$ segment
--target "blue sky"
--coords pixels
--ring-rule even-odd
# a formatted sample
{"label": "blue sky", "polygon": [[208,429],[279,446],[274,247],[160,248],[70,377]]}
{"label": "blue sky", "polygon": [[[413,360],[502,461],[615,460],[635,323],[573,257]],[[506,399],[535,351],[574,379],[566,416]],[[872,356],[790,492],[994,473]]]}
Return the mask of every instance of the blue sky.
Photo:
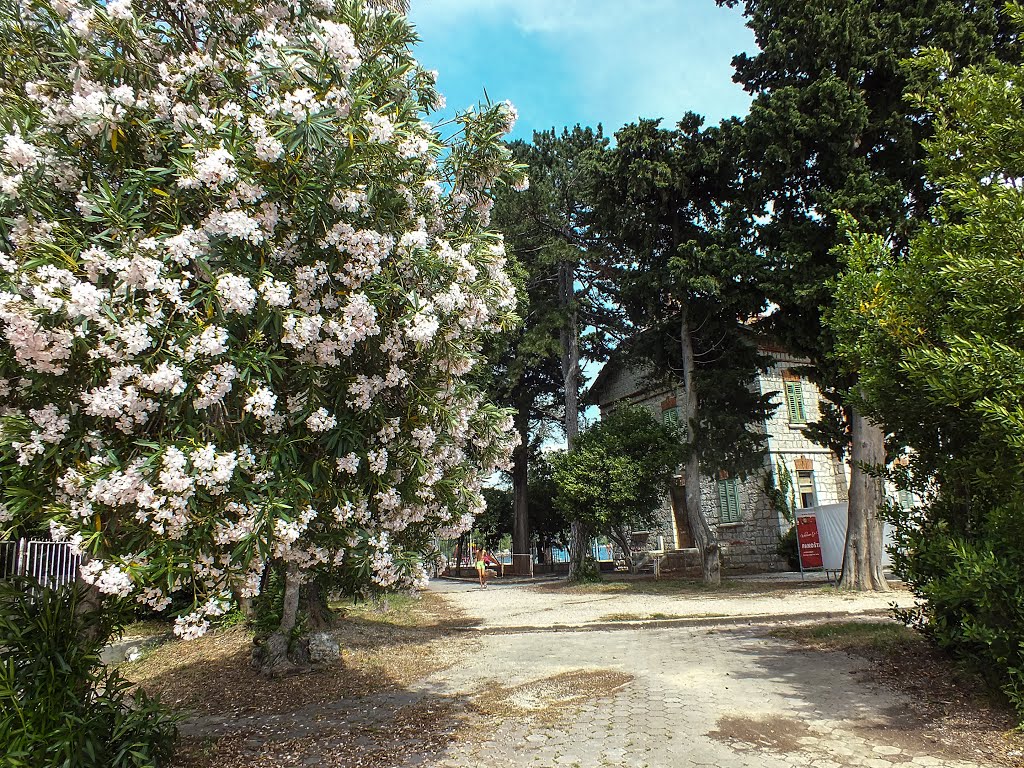
{"label": "blue sky", "polygon": [[520,120],[512,137],[530,139],[534,130],[603,123],[607,134],[640,117],[662,117],[671,124],[689,109],[706,116],[710,124],[724,117],[745,114],[749,99],[732,80],[731,58],[736,52],[754,50],[753,34],[745,28],[739,10],[716,7],[714,0],[412,0],[411,17],[423,41],[415,51],[423,66],[440,71],[439,88],[447,97],[449,109],[463,109],[483,99],[485,89],[493,101],[509,99],[519,108]]}

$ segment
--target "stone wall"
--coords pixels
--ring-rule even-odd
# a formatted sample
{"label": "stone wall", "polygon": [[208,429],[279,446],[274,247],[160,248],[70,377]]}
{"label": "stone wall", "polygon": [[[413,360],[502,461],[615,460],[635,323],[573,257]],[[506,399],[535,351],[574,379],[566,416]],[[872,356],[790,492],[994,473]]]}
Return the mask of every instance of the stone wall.
{"label": "stone wall", "polygon": [[[775,392],[779,406],[765,423],[770,459],[770,471],[776,476],[778,461],[783,462],[795,481],[799,469],[812,469],[817,503],[821,505],[845,502],[848,498],[848,484],[846,468],[836,455],[828,448],[812,442],[803,435],[801,429],[804,424],[791,424],[783,395],[786,376],[796,377],[796,369],[806,365],[806,361],[781,353],[775,353],[776,365],[757,379],[762,394]],[[804,378],[801,382],[807,423],[820,419],[820,392],[813,383]]]}
{"label": "stone wall", "polygon": [[[722,523],[719,506],[718,473],[713,471],[701,479],[702,508],[722,547],[723,568],[728,572],[768,571],[783,569],[785,564],[776,551],[780,536],[791,524],[774,508],[764,487],[769,478],[777,483],[778,463],[784,463],[795,483],[798,470],[812,470],[817,504],[837,503],[847,499],[847,478],[844,466],[829,449],[815,444],[802,435],[800,424],[791,424],[784,400],[784,377],[796,377],[795,369],[807,361],[776,352],[776,366],[759,377],[756,385],[762,394],[773,392],[779,406],[763,427],[768,439],[768,453],[762,470],[738,481],[740,516],[739,522]],[[620,368],[605,374],[595,395],[602,414],[624,403],[642,405],[648,409],[659,420],[676,393],[668,387],[649,387],[640,373]],[[666,549],[679,549],[687,543],[681,539],[671,498],[667,493],[658,512],[659,525],[652,532],[651,542],[654,547],[659,536],[663,537]],[[808,379],[801,379],[806,421],[819,419],[819,391]],[[690,563],[684,558],[675,558],[681,563]]]}

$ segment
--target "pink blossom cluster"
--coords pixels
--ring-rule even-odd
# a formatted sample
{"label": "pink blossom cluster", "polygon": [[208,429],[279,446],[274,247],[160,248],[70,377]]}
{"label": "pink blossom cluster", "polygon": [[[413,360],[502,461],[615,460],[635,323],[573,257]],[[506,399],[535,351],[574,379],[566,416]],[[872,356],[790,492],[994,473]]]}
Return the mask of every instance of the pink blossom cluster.
{"label": "pink blossom cluster", "polygon": [[163,610],[181,588],[200,597],[174,628],[181,637],[199,636],[234,596],[254,597],[268,565],[297,564],[303,572],[369,573],[366,589],[411,588],[425,578],[413,543],[467,529],[482,507],[481,484],[508,459],[514,438],[508,414],[490,405],[465,378],[480,358],[482,339],[514,323],[515,296],[500,235],[487,230],[493,182],[522,177],[497,137],[514,122],[515,110],[506,103],[464,115],[461,134],[446,140],[426,121],[424,110],[440,103],[433,77],[412,60],[403,19],[345,4],[243,0],[228,7],[178,0],[143,9],[129,0],[35,0],[0,9],[0,35],[29,27],[41,47],[33,57],[13,63],[0,88],[0,460],[8,494],[31,486],[39,503],[0,506],[0,533],[45,523],[90,556],[81,574],[102,592]]}

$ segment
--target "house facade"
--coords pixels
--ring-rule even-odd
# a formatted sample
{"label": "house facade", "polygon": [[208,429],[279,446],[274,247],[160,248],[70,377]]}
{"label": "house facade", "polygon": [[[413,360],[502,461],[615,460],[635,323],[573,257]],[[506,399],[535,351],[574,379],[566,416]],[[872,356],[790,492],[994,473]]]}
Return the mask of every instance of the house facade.
{"label": "house facade", "polygon": [[[815,384],[799,373],[809,362],[780,350],[765,348],[774,361],[770,369],[760,374],[754,384],[761,394],[771,394],[778,405],[770,417],[756,427],[766,434],[766,454],[763,468],[743,479],[709,466],[701,481],[702,508],[722,548],[722,567],[729,572],[751,572],[783,569],[785,562],[777,553],[779,538],[792,525],[775,506],[768,490],[772,482],[778,488],[783,475],[789,475],[796,509],[845,502],[848,498],[847,468],[831,449],[815,444],[802,434],[803,426],[819,419],[820,394]],[[589,401],[599,406],[602,416],[620,405],[639,405],[647,408],[660,420],[677,419],[681,393],[670,386],[651,386],[643,372],[620,364],[613,360],[607,364],[590,390]],[[666,494],[658,514],[658,525],[649,539],[669,553],[668,566],[684,567],[697,561],[686,514],[683,478],[679,474]]]}

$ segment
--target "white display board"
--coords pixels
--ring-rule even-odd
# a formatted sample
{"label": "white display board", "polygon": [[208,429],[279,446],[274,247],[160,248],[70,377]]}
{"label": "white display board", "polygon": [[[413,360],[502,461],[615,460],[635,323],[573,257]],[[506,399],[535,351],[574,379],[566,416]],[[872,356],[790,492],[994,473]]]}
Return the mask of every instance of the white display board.
{"label": "white display board", "polygon": [[[824,569],[828,571],[838,571],[842,569],[848,518],[848,504],[844,503],[825,505],[797,510],[798,514],[815,516],[819,535]],[[890,525],[886,523],[883,530],[883,546],[885,551],[883,557],[883,566],[887,567],[891,566],[891,557],[888,550],[892,542],[892,534]]]}

